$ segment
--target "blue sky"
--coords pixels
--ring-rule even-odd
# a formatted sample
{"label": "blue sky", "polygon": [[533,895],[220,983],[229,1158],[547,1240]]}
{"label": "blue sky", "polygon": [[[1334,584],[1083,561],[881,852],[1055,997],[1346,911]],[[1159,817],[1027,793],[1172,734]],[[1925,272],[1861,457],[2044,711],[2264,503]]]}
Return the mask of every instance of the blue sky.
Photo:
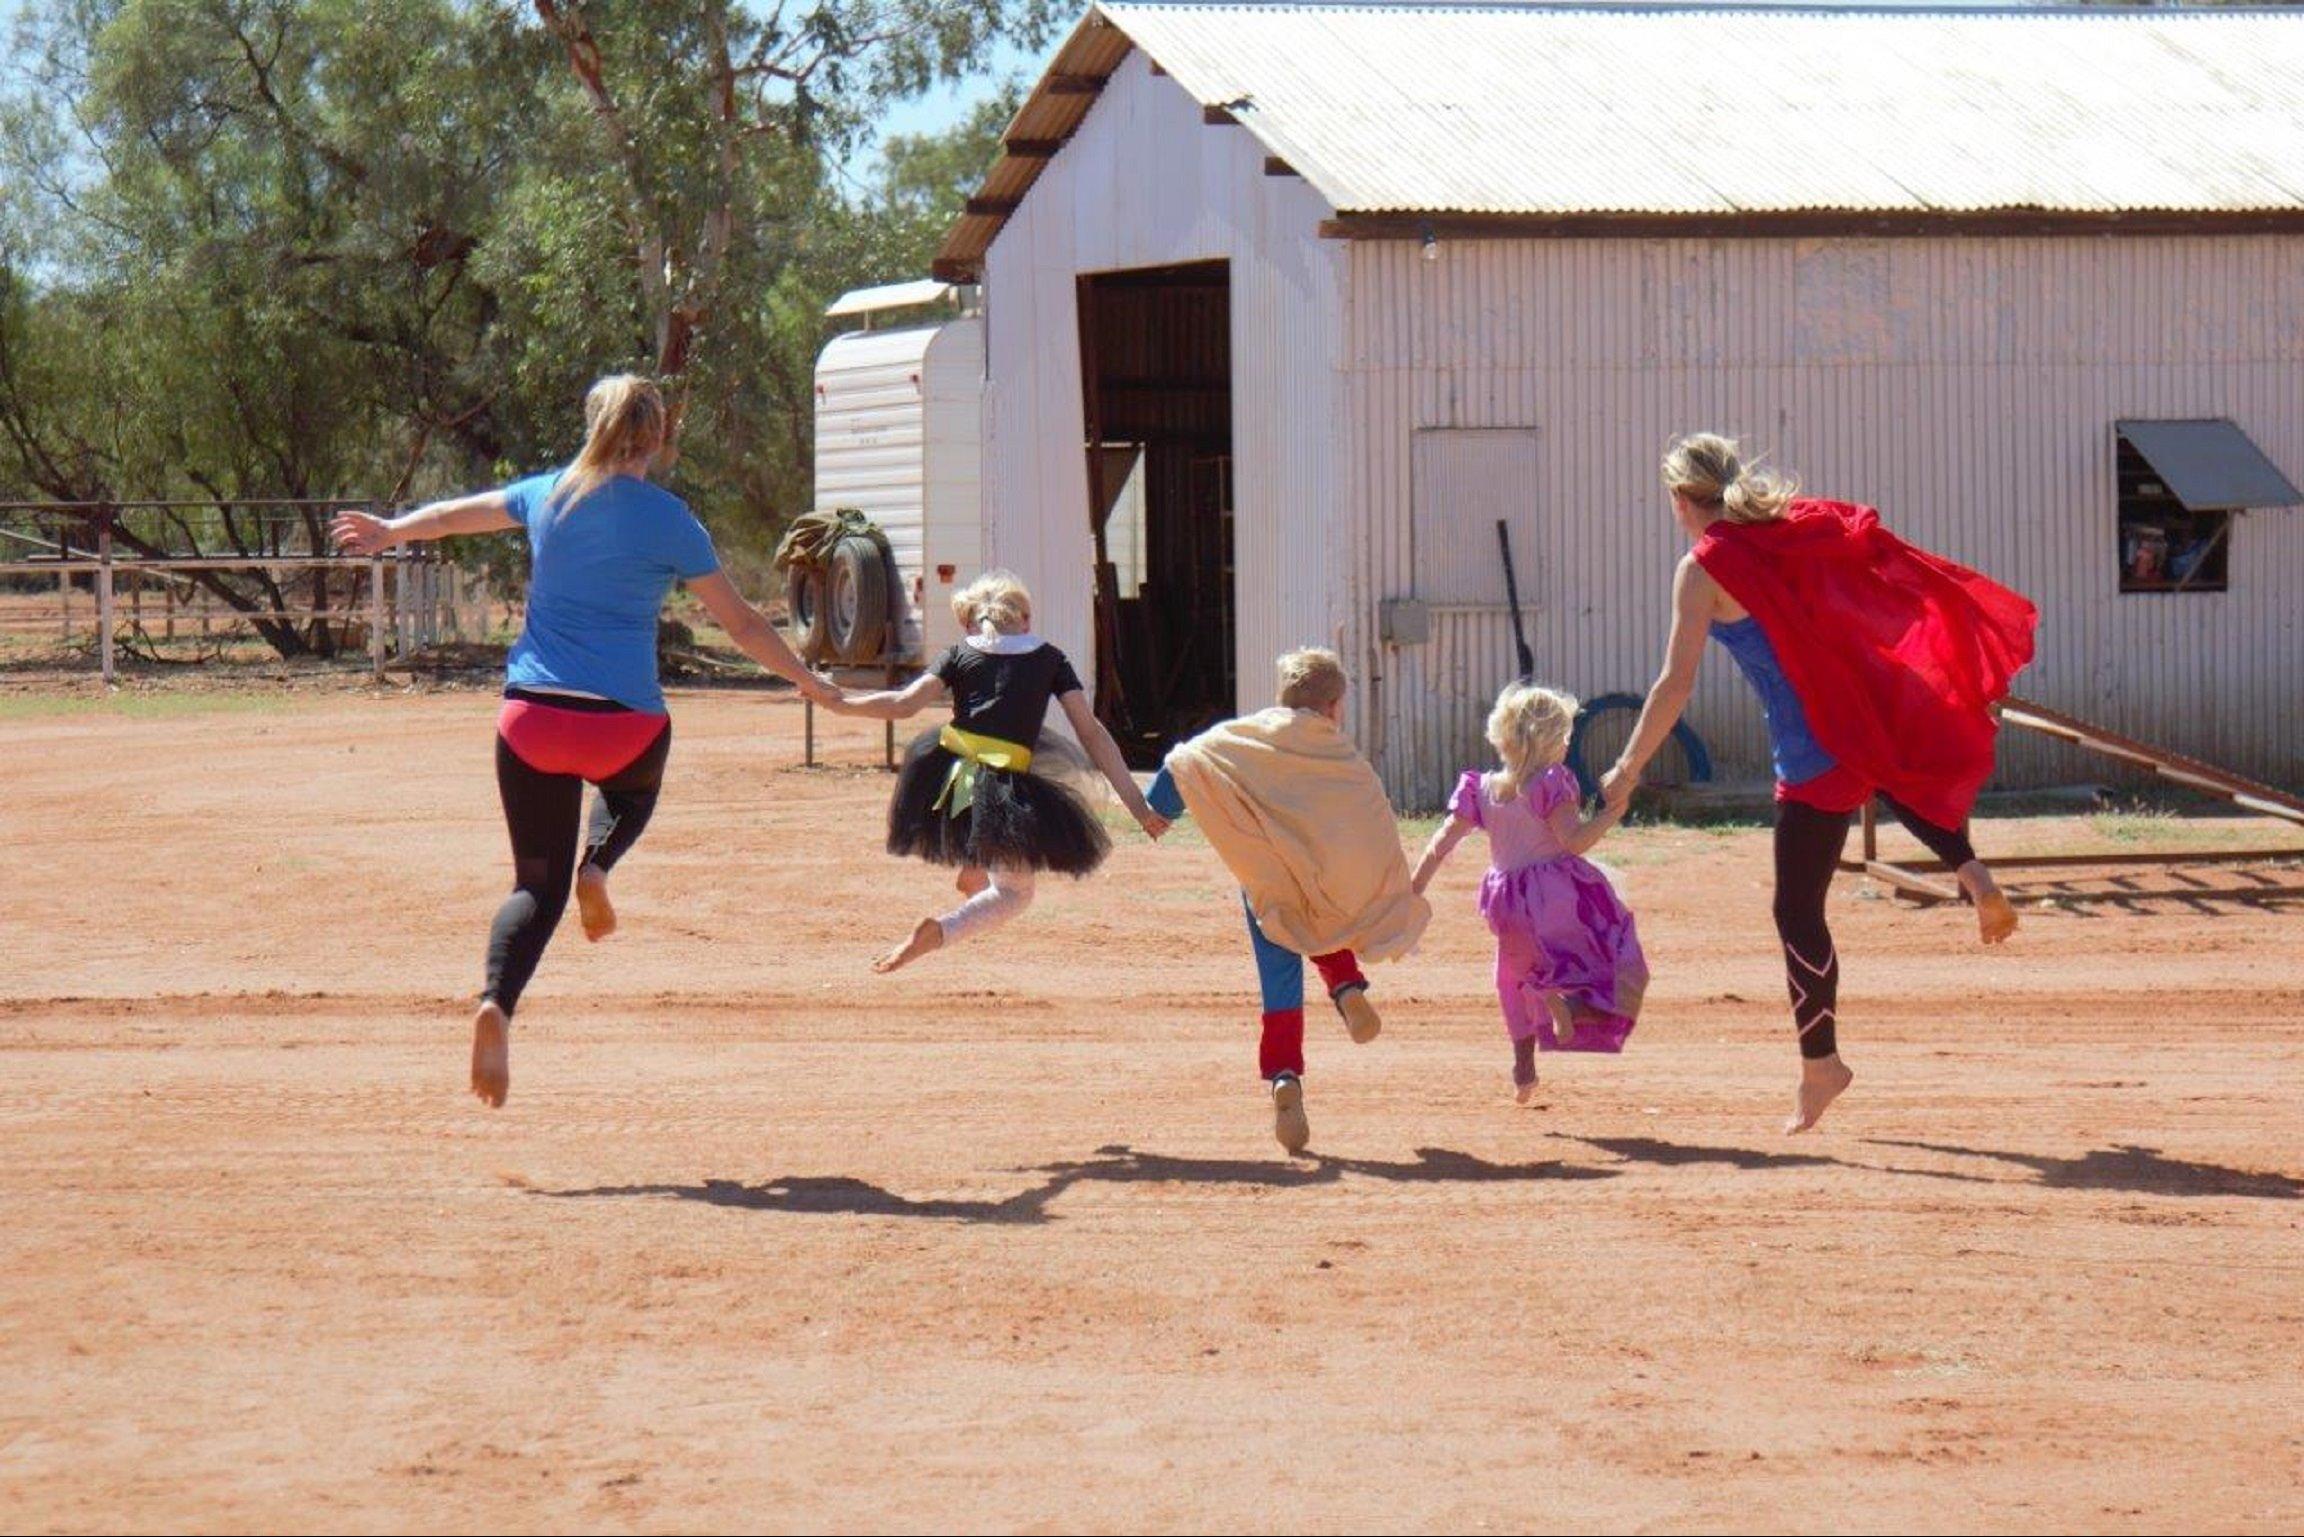
{"label": "blue sky", "polygon": [[858,180],[866,179],[878,156],[878,140],[886,137],[937,133],[961,121],[974,106],[993,93],[1004,78],[1019,74],[1035,79],[1061,41],[1061,37],[1052,40],[1041,50],[1026,50],[1011,44],[1002,45],[976,74],[931,91],[915,100],[899,104],[884,117],[875,140],[860,146],[847,162],[847,174]]}

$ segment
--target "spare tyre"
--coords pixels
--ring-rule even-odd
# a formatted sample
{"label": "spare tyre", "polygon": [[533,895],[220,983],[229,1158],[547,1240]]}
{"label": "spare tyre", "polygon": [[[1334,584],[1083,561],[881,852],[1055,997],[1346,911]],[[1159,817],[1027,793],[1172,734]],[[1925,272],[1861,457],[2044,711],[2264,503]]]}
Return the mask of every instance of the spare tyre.
{"label": "spare tyre", "polygon": [[795,649],[810,666],[823,664],[832,653],[825,573],[819,567],[795,565],[787,568],[787,601],[790,609]]}
{"label": "spare tyre", "polygon": [[823,607],[827,610],[830,645],[841,661],[857,665],[878,661],[884,654],[892,583],[891,564],[879,542],[869,537],[853,535],[841,538],[834,548],[830,573],[830,597]]}

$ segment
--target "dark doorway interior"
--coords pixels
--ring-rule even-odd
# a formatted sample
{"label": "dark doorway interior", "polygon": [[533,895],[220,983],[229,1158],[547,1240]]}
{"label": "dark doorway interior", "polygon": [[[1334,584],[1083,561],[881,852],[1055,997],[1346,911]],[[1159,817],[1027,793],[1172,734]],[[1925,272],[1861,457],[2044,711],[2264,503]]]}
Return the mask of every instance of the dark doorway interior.
{"label": "dark doorway interior", "polygon": [[1168,746],[1235,710],[1232,466],[1228,265],[1212,262],[1084,276],[1078,287],[1091,522],[1095,538],[1095,621],[1098,712],[1136,766],[1152,766]]}

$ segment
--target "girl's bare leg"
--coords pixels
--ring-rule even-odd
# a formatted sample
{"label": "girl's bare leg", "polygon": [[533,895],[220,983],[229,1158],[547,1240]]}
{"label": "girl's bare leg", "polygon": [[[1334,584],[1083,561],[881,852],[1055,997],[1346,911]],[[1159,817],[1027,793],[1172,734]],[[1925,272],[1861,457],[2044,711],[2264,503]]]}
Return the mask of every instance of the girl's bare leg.
{"label": "girl's bare leg", "polygon": [[964,896],[973,896],[987,889],[990,883],[988,873],[980,867],[964,866],[958,870],[955,882],[956,889]]}
{"label": "girl's bare leg", "polygon": [[1514,1065],[1513,1074],[1516,1102],[1525,1106],[1533,1101],[1538,1082],[1536,1059],[1537,1043],[1533,1035],[1514,1039]]}

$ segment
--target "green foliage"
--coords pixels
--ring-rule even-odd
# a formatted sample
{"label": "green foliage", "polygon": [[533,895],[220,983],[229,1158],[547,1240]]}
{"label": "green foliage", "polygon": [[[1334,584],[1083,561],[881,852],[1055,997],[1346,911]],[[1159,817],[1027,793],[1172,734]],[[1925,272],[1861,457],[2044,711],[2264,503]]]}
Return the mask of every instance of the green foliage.
{"label": "green foliage", "polygon": [[[943,228],[992,156],[1014,92],[945,136],[891,142],[872,186],[844,189],[839,165],[888,104],[969,71],[1001,37],[1042,38],[1055,12],[1048,0],[830,0],[736,5],[714,0],[45,0],[22,13],[0,91],[0,498],[348,497],[401,501],[492,482],[566,458],[581,432],[577,404],[591,378],[630,367],[663,375],[684,409],[683,459],[671,477],[733,549],[770,544],[779,521],[808,505],[813,359],[825,339],[822,307],[843,288],[922,274]],[[244,546],[263,535],[244,517],[217,542]],[[190,531],[149,524],[137,536],[159,543]],[[279,594],[241,588],[242,598],[277,607]]]}

